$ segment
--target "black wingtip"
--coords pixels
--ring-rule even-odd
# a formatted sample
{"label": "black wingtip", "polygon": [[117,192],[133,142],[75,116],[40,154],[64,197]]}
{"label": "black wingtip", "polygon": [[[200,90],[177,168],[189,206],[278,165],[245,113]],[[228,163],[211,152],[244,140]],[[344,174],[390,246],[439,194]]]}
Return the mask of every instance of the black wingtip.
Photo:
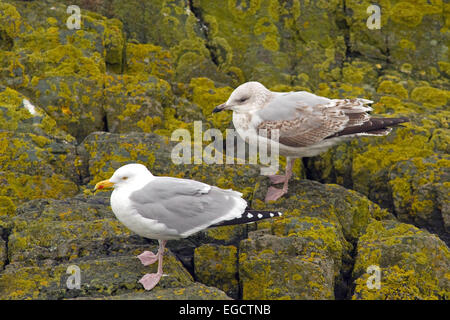
{"label": "black wingtip", "polygon": [[275,210],[271,211],[264,211],[260,210],[246,209],[242,215],[241,216],[241,217],[230,220],[220,222],[220,223],[211,226],[209,227],[214,227],[232,225],[245,224],[255,222],[266,219],[280,217],[284,214],[283,213]]}
{"label": "black wingtip", "polygon": [[406,117],[402,117],[398,118],[391,118],[391,123],[386,125],[389,127],[392,127],[403,126],[400,124],[410,122],[410,119]]}
{"label": "black wingtip", "polygon": [[397,118],[399,122],[397,123],[401,123],[410,122],[410,119],[406,117],[400,117],[402,118]]}

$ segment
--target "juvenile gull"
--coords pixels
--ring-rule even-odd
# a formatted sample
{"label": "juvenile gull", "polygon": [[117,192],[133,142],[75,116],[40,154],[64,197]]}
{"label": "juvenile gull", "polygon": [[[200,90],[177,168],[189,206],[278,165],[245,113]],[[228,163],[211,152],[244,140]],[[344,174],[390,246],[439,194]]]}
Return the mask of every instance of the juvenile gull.
{"label": "juvenile gull", "polygon": [[193,180],[153,176],[145,166],[140,164],[128,164],[117,169],[109,180],[105,180],[96,184],[95,189],[114,188],[110,198],[112,210],[117,218],[127,227],[142,237],[159,240],[159,248],[157,254],[145,251],[138,256],[143,265],[147,266],[158,261],[158,268],[157,273],[144,275],[139,281],[146,290],[151,290],[159,281],[163,273],[162,267],[164,250],[167,240],[184,238],[209,227],[248,223],[275,216],[280,216],[282,213],[247,209],[247,202],[241,198],[242,194],[230,189],[226,190]]}
{"label": "juvenile gull", "polygon": [[288,182],[292,175],[293,161],[297,158],[316,156],[339,143],[358,136],[383,136],[389,134],[393,126],[409,121],[407,118],[372,118],[368,113],[373,109],[366,105],[374,102],[362,98],[347,99],[331,99],[313,94],[305,91],[291,92],[272,92],[258,82],[247,82],[236,88],[225,103],[216,107],[213,111],[233,110],[233,123],[238,133],[242,139],[250,144],[258,143],[258,139],[262,139],[266,144],[271,137],[271,130],[278,130],[279,154],[287,157],[285,175],[273,175],[269,177],[273,184],[283,183],[282,189],[270,187],[266,195],[266,202],[277,199],[287,193],[288,187]]}

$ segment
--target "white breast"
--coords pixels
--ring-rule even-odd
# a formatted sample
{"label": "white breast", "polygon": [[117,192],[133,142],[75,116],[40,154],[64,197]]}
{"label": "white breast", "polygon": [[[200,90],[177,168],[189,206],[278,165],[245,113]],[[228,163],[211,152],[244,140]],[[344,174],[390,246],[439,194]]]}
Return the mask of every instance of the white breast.
{"label": "white breast", "polygon": [[243,140],[247,140],[248,144],[258,144],[258,138],[255,124],[254,123],[252,114],[233,112],[233,123],[236,130],[239,135]]}
{"label": "white breast", "polygon": [[120,190],[113,190],[111,197],[111,207],[113,212],[119,221],[123,223],[130,230],[143,237],[151,239],[159,239],[163,240],[176,239],[180,238],[176,230],[169,228],[156,220],[146,218],[139,214],[137,210],[133,206],[132,202],[130,201],[129,196],[132,191],[128,191],[121,188]]}

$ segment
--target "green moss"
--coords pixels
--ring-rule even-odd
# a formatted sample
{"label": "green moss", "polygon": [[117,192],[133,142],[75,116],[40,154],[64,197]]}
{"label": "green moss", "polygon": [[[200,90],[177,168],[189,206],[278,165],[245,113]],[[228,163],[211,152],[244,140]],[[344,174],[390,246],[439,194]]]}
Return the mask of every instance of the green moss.
{"label": "green moss", "polygon": [[212,238],[213,239],[227,242],[236,238],[237,234],[238,236],[243,233],[243,229],[242,226],[223,226],[225,227],[220,227],[209,229],[206,232],[207,236]]}
{"label": "green moss", "polygon": [[[358,252],[353,273],[357,277],[355,292],[352,299],[447,299],[450,291],[444,279],[446,271],[436,265],[447,265],[450,257],[450,252],[443,242],[437,238],[408,224],[402,224],[394,221],[374,222],[367,227],[367,233],[360,238],[358,244]],[[371,265],[375,265],[381,268],[381,289],[368,289],[366,283],[369,276],[365,269]]]}
{"label": "green moss", "polygon": [[411,93],[411,99],[418,101],[422,103],[426,106],[431,108],[438,107],[446,105],[449,97],[449,92],[436,88],[432,87],[428,87],[422,86],[424,87],[418,87],[414,89]]}
{"label": "green moss", "polygon": [[103,70],[103,68],[96,60],[94,55],[92,59],[85,57],[82,50],[71,44],[62,45],[57,44],[49,49],[43,54],[41,52],[37,52],[30,55],[30,62],[40,67],[39,73],[35,74],[37,77],[40,73],[46,76],[62,76],[66,75],[69,76],[78,75],[84,77],[99,77]]}
{"label": "green moss", "polygon": [[139,120],[137,123],[137,126],[141,128],[143,132],[150,133],[148,132],[152,132],[152,131],[155,126],[159,126],[163,123],[162,122],[161,118],[157,116],[155,117],[146,116],[143,120]]}
{"label": "green moss", "polygon": [[195,274],[197,279],[201,282],[207,285],[217,287],[226,292],[228,295],[236,297],[238,293],[237,268],[237,248],[234,246],[216,246],[208,244],[199,247],[195,249],[194,258]]}
{"label": "green moss", "polygon": [[77,185],[63,176],[56,174],[51,177],[40,176],[38,175],[18,174],[8,172],[0,174],[0,178],[4,180],[1,184],[0,196],[9,196],[14,202],[18,202],[40,198],[62,198],[75,195],[78,191]]}
{"label": "green moss", "polygon": [[392,81],[386,80],[381,82],[377,90],[377,92],[390,95],[393,95],[401,99],[407,99],[408,97],[408,91],[399,83],[395,83]]}
{"label": "green moss", "polygon": [[[288,237],[280,237],[269,235],[258,236],[254,239],[241,240],[239,260],[239,276],[242,286],[243,299],[333,299],[333,294],[330,283],[333,272],[333,263],[340,263],[336,261],[332,262],[326,252],[321,249],[319,241],[315,240],[311,234],[304,238],[292,235]],[[321,263],[325,262],[326,266]]]}
{"label": "green moss", "polygon": [[445,180],[445,168],[450,167],[450,160],[437,157],[427,158],[428,159],[417,158],[413,158],[409,161],[398,164],[391,174],[394,178],[389,181],[395,208],[397,214],[414,220],[418,217],[431,216],[437,208],[434,200],[429,192],[425,193],[424,187],[429,186],[437,186]]}
{"label": "green moss", "polygon": [[139,44],[127,43],[127,73],[133,75],[139,76],[144,79],[148,78],[149,73],[150,74],[162,79],[168,80],[172,78],[174,74],[172,56],[170,52],[161,47],[150,44]]}
{"label": "green moss", "polygon": [[116,19],[109,19],[111,20],[106,20],[105,25],[106,26],[103,38],[106,53],[105,58],[105,62],[109,64],[118,65],[117,71],[120,71],[121,64],[122,64],[125,41],[122,29],[123,27],[122,23]]}
{"label": "green moss", "polygon": [[411,41],[407,39],[401,39],[399,43],[400,47],[405,49],[414,50],[412,51],[416,50],[416,46],[415,46],[414,42]]}
{"label": "green moss", "polygon": [[375,81],[376,73],[373,65],[363,61],[352,61],[351,63],[345,62],[342,71],[342,75],[345,83],[352,84],[360,84]]}
{"label": "green moss", "polygon": [[450,76],[450,63],[443,61],[439,61],[438,63],[440,71],[444,73],[449,76]]}
{"label": "green moss", "polygon": [[240,2],[236,0],[228,0],[228,8],[232,13],[234,16],[240,19],[243,19],[249,16],[252,16],[257,12],[261,5],[261,0],[248,0]]}
{"label": "green moss", "polygon": [[357,285],[353,299],[372,300],[436,300],[449,297],[449,293],[444,290],[439,290],[437,278],[419,277],[414,270],[400,268],[396,265],[391,268],[381,270],[383,276],[381,290],[373,289],[368,289],[366,285],[368,274],[360,278],[356,282]]}
{"label": "green moss", "polygon": [[413,69],[413,66],[412,65],[408,63],[405,63],[401,65],[400,70],[400,71],[408,74],[412,73]]}
{"label": "green moss", "polygon": [[10,39],[14,39],[20,31],[20,27],[22,23],[22,19],[20,15],[14,6],[8,3],[0,2],[0,35],[2,31],[5,32],[6,36],[10,38]]}
{"label": "green moss", "polygon": [[189,87],[192,91],[192,95],[191,99],[193,103],[197,104],[201,109],[205,118],[211,122],[215,128],[219,128],[224,130],[231,120],[232,115],[228,112],[216,114],[213,114],[212,111],[216,106],[226,102],[233,89],[229,87],[217,88],[212,80],[205,78],[192,78],[189,84]]}
{"label": "green moss", "polygon": [[2,196],[0,196],[0,217],[11,217],[14,215],[15,215],[16,208],[13,202],[10,197]]}
{"label": "green moss", "polygon": [[[369,190],[377,188],[385,188],[385,183],[381,181],[380,177],[384,177],[389,169],[396,163],[403,160],[407,160],[413,157],[427,157],[433,154],[432,146],[428,144],[428,134],[426,130],[421,127],[415,127],[414,130],[407,128],[398,128],[394,137],[388,140],[384,139],[375,140],[371,138],[370,144],[365,147],[363,152],[353,150],[352,173],[353,181],[355,189],[367,195],[369,194]],[[379,181],[384,187],[375,185],[375,181]]]}
{"label": "green moss", "polygon": [[416,27],[421,23],[422,19],[423,13],[418,6],[412,3],[408,2],[398,2],[391,10],[390,14],[391,18],[394,22],[402,24],[409,27]]}
{"label": "green moss", "polygon": [[[261,297],[267,298],[273,295],[271,287],[274,283],[270,276],[271,269],[270,262],[266,260],[267,261],[260,261],[256,264],[249,264],[248,267],[250,273],[251,268],[253,273],[252,281],[248,281],[244,282],[242,288],[244,295],[244,299],[248,300],[257,299],[261,299]],[[241,268],[245,268],[247,266],[242,262],[247,261],[245,254],[240,254],[239,259]]]}
{"label": "green moss", "polygon": [[331,223],[326,222],[321,219],[314,218],[308,217],[304,217],[299,220],[299,222],[304,223],[310,227],[307,229],[293,230],[289,232],[288,236],[297,236],[309,239],[313,241],[316,240],[320,248],[329,251],[332,256],[336,257],[340,257],[343,249],[341,240],[336,230],[336,226]]}

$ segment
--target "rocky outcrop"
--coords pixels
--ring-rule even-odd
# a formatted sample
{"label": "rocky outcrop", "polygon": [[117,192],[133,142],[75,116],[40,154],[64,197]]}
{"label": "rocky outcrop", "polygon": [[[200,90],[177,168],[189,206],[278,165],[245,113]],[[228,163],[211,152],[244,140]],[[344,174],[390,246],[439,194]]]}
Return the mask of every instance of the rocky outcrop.
{"label": "rocky outcrop", "polygon": [[[447,60],[450,5],[442,1],[410,1],[381,0],[381,30],[367,28],[369,1],[281,1],[273,0],[212,2],[203,0],[147,1],[26,1],[0,0],[0,298],[7,299],[449,299],[449,145],[448,110],[450,65]],[[218,128],[223,132],[232,126],[230,113],[212,114],[213,107],[224,102],[237,84],[256,79],[275,91],[306,90],[334,98],[362,97],[373,100],[374,113],[384,116],[408,116],[411,121],[395,129],[388,137],[363,138],[339,145],[321,156],[296,162],[288,195],[268,205],[262,200],[269,184],[255,165],[173,164],[170,154],[178,141],[170,141],[174,129],[185,129],[194,137],[194,121],[202,121],[201,129]],[[145,250],[155,250],[157,243],[132,234],[114,218],[109,206],[109,193],[92,193],[93,184],[110,176],[119,166],[132,162],[144,163],[154,174],[188,178],[240,191],[253,208],[282,211],[284,217],[243,226],[232,226],[208,229],[186,239],[168,242],[166,265],[167,275],[152,292],[145,292],[137,280],[155,266],[144,268],[134,256]],[[67,5],[81,6],[81,29],[67,28]],[[81,272],[81,289],[68,289],[68,268],[76,264]],[[381,288],[369,289],[370,265],[380,269]],[[202,141],[203,148],[212,142]]]}
{"label": "rocky outcrop", "polygon": [[[421,299],[448,299],[449,293],[449,283],[448,274],[450,258],[450,253],[445,243],[436,236],[410,225],[390,220],[382,222],[375,221],[368,225],[366,234],[361,237],[358,243],[357,252],[353,273],[356,285],[352,299],[409,299],[414,300]],[[371,288],[367,285],[368,277],[367,268],[374,265],[379,267],[380,273],[380,289]]]}

